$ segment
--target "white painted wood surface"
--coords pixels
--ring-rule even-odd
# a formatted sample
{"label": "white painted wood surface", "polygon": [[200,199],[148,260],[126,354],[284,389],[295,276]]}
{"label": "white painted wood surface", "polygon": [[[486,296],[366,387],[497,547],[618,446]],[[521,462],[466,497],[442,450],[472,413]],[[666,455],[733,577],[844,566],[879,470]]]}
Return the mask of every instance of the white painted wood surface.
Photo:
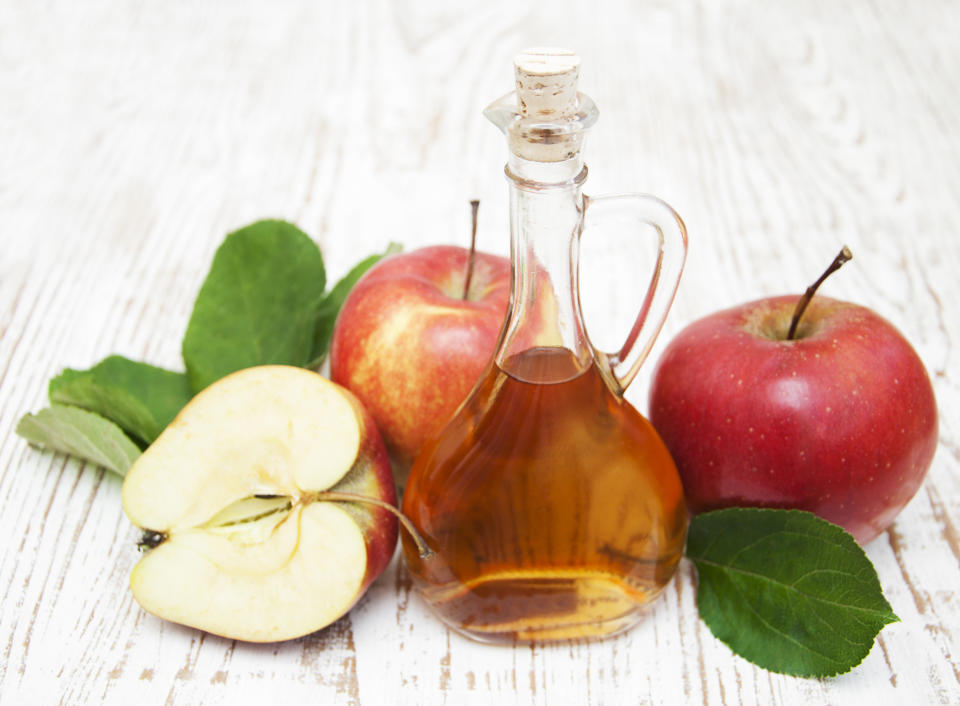
{"label": "white painted wood surface", "polygon": [[[960,384],[957,331],[960,327],[960,6],[949,0],[774,3],[746,2],[458,2],[399,0],[243,2],[8,2],[0,3],[0,703],[7,704],[242,704],[263,702],[342,704],[921,704],[960,703]],[[915,345],[934,379],[941,413],[941,443],[926,483],[890,531],[867,548],[901,623],[887,627],[867,660],[850,675],[823,682],[771,675],[733,656],[697,619],[694,574],[687,563],[643,624],[621,637],[598,643],[511,649],[477,645],[449,632],[428,613],[396,561],[349,616],[311,637],[276,645],[245,645],[162,622],[140,611],[126,587],[137,534],[121,512],[119,479],[60,455],[31,449],[11,431],[21,414],[44,406],[47,380],[64,366],[87,367],[112,351],[175,369],[190,307],[216,247],[226,232],[267,215],[293,220],[319,240],[333,279],[363,256],[397,239],[407,247],[467,240],[469,198],[481,198],[480,246],[507,252],[505,147],[480,110],[510,88],[512,54],[528,45],[575,47],[583,56],[582,85],[601,108],[601,121],[588,142],[589,192],[647,191],[671,201],[687,221],[693,246],[679,297],[654,356],[681,326],[718,308],[765,295],[801,291],[845,242],[857,258],[824,287],[828,294],[870,305],[895,323]],[[613,341],[634,311],[611,301],[628,293],[633,269],[606,243],[594,246],[584,262],[591,330]],[[651,363],[627,396],[643,410]]]}

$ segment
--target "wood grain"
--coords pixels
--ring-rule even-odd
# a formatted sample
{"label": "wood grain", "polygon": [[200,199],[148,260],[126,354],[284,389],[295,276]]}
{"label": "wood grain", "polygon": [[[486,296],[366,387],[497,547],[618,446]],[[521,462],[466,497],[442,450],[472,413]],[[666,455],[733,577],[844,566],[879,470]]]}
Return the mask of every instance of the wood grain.
{"label": "wood grain", "polygon": [[[147,3],[55,2],[0,4],[0,549],[0,704],[312,702],[330,704],[651,704],[960,703],[960,529],[960,379],[958,373],[960,178],[960,8],[950,0],[777,3],[720,2],[493,2],[473,5],[428,1]],[[687,564],[638,628],[602,643],[505,648],[478,645],[452,634],[427,612],[398,559],[347,617],[317,635],[277,645],[247,645],[162,622],[140,611],[127,590],[136,534],[121,512],[118,478],[63,456],[31,449],[12,432],[19,416],[44,405],[47,380],[64,366],[85,367],[113,352],[180,369],[179,345],[196,292],[223,234],[264,216],[292,219],[321,243],[332,279],[393,239],[411,248],[469,238],[469,198],[482,200],[478,241],[484,251],[508,252],[503,137],[481,117],[481,108],[510,89],[512,54],[537,43],[570,46],[583,55],[583,86],[602,111],[588,144],[589,192],[642,191],[659,194],[682,213],[691,234],[691,254],[674,310],[651,358],[686,323],[724,305],[804,288],[844,242],[856,259],[825,285],[825,294],[869,304],[901,329],[927,363],[941,407],[941,443],[926,483],[890,531],[866,548],[901,622],[886,628],[871,655],[851,674],[824,682],[771,675],[733,656],[697,619],[694,570]],[[636,273],[630,243],[611,238],[587,244],[583,263],[588,327],[597,338],[619,340],[634,314]],[[649,375],[642,374],[627,396],[644,410]]]}

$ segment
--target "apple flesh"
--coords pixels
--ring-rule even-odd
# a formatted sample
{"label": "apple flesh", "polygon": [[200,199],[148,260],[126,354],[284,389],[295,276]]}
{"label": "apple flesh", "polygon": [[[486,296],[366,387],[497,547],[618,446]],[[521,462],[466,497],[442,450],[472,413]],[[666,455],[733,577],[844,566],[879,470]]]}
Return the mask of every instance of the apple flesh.
{"label": "apple flesh", "polygon": [[864,307],[819,296],[812,298],[794,340],[785,340],[798,296],[788,296],[752,302],[708,316],[683,329],[667,346],[655,369],[650,396],[650,419],[673,455],[682,479],[689,508],[695,513],[734,505],[805,509],[847,529],[863,545],[885,530],[918,489],[932,461],[937,441],[937,412],[931,381],[913,348],[889,322]]}
{"label": "apple flesh", "polygon": [[341,309],[333,333],[330,352],[331,379],[351,390],[372,414],[400,471],[406,471],[423,444],[441,431],[485,369],[494,352],[508,304],[512,271],[508,258],[477,252],[469,292],[463,297],[469,258],[468,249],[450,246],[434,246],[386,258],[370,270],[354,286]]}
{"label": "apple flesh", "polygon": [[236,372],[201,391],[133,465],[123,483],[123,507],[132,523],[145,530],[144,545],[155,546],[133,569],[130,582],[134,598],[147,611],[162,618],[237,640],[265,642],[294,638],[319,630],[344,615],[391,560],[398,537],[397,518],[385,509],[366,503],[324,502],[324,491],[359,495],[396,505],[396,493],[384,446],[372,419],[350,392],[312,372],[287,366],[265,366]]}

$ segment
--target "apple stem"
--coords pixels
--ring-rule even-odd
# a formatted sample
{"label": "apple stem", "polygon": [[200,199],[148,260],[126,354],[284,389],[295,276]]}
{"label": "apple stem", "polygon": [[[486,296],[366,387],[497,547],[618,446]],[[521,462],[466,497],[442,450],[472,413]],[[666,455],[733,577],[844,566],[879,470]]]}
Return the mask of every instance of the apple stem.
{"label": "apple stem", "polygon": [[815,282],[810,286],[806,290],[796,305],[787,335],[786,340],[793,340],[795,336],[799,323],[800,319],[816,291],[826,278],[829,276],[852,258],[852,253],[849,248],[845,245],[827,268]]}
{"label": "apple stem", "polygon": [[356,494],[331,491],[323,491],[314,495],[311,499],[323,501],[344,502],[355,502],[371,504],[386,510],[395,515],[416,544],[421,559],[428,559],[433,557],[434,553],[425,542],[409,518],[394,506],[386,502],[373,498]]}
{"label": "apple stem", "polygon": [[471,244],[470,244],[468,265],[463,293],[462,299],[467,301],[474,268],[475,260],[476,241],[478,217],[479,200],[474,199],[470,201],[472,213]]}

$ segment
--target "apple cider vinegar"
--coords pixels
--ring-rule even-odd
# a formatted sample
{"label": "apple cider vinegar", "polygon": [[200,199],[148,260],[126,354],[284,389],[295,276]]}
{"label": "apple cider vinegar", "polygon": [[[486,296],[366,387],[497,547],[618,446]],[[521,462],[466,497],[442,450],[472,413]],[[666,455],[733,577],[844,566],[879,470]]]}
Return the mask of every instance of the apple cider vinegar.
{"label": "apple cider vinegar", "polygon": [[[585,199],[580,190],[587,173],[579,152],[585,132],[598,118],[593,101],[576,90],[579,58],[561,50],[533,50],[516,60],[517,90],[488,107],[485,114],[506,133],[510,150],[506,172],[510,186],[512,284],[510,302],[496,351],[487,370],[445,429],[421,450],[411,470],[402,509],[430,551],[422,553],[411,537],[404,536],[404,553],[416,586],[429,605],[448,625],[479,641],[511,643],[596,638],[631,627],[672,577],[684,547],[687,514],[677,469],[655,430],[623,397],[661,328],[679,282],[686,251],[685,227],[669,206],[651,197],[635,195]],[[641,311],[619,352],[596,350],[586,333],[579,304],[578,257],[581,234],[606,221],[659,235],[659,256]]]}
{"label": "apple cider vinegar", "polygon": [[681,486],[672,460],[653,428],[629,403],[612,396],[594,366],[580,367],[571,352],[563,348],[534,348],[508,359],[503,368],[494,365],[443,435],[421,452],[407,488],[404,510],[438,557],[422,560],[412,543],[405,549],[409,567],[422,586],[423,596],[448,624],[480,640],[494,642],[588,638],[615,633],[634,623],[640,610],[662,590],[672,576],[683,549],[687,516]]}

